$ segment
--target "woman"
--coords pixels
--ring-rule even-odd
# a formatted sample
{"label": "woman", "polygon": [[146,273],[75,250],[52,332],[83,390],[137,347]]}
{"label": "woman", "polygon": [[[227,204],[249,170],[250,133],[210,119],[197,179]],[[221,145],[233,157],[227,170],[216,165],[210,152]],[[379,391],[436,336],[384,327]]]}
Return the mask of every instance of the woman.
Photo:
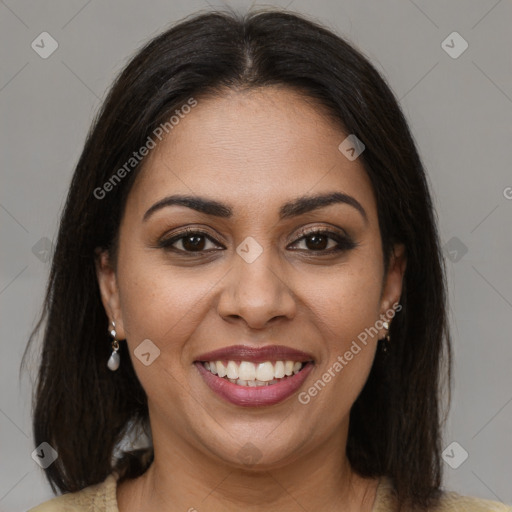
{"label": "woman", "polygon": [[[192,17],[153,40],[134,57],[115,83],[88,138],[73,179],[62,219],[46,298],[44,346],[35,400],[34,429],[36,447],[46,441],[59,455],[44,471],[53,489],[65,494],[31,510],[163,511],[300,510],[388,511],[397,510],[510,510],[506,505],[441,492],[441,392],[442,375],[449,377],[450,354],[443,265],[433,210],[425,174],[406,122],[388,86],[366,59],[340,37],[298,16],[278,11],[236,16],[214,13]],[[146,433],[149,443],[145,449],[121,450],[126,434]]]}

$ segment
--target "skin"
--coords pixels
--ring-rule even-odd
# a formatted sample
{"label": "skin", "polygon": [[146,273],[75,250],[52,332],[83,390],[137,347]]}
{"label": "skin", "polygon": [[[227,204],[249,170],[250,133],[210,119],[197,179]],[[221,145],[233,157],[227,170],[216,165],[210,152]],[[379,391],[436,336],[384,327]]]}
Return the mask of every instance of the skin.
{"label": "skin", "polygon": [[[151,152],[128,197],[120,228],[117,262],[105,252],[98,257],[97,272],[104,306],[110,319],[116,321],[117,337],[127,342],[137,375],[147,395],[155,455],[155,461],[142,477],[119,484],[117,493],[120,512],[160,510],[237,511],[372,510],[378,479],[361,478],[351,468],[345,454],[350,409],[364,385],[372,365],[378,340],[387,333],[383,328],[306,406],[298,402],[297,393],[277,405],[255,408],[235,406],[214,394],[206,385],[193,363],[200,354],[231,345],[285,345],[312,354],[316,365],[299,391],[307,390],[345,352],[364,329],[371,326],[400,299],[405,262],[404,247],[397,245],[385,275],[375,198],[369,178],[359,160],[349,161],[337,148],[347,135],[312,101],[287,88],[269,87],[257,90],[229,91],[217,96],[198,100],[198,105],[174,128],[169,137]],[[299,196],[340,191],[355,198],[365,209],[367,220],[351,205],[338,203],[280,221],[278,208]],[[214,217],[183,206],[170,206],[156,211],[144,222],[143,215],[152,205],[171,194],[197,195],[225,203],[233,209],[232,219]],[[188,226],[200,228],[215,240],[203,246],[209,253],[180,254],[158,246],[158,241]],[[350,236],[357,244],[356,248],[325,256],[298,233],[301,227],[329,229]],[[144,339],[150,339],[162,351],[152,364],[144,366],[132,353]],[[250,235],[264,250],[250,265],[236,253],[236,247]],[[252,466],[244,465],[239,453],[252,443],[260,459]],[[184,250],[183,239],[173,247]],[[337,243],[329,239],[328,249]]]}

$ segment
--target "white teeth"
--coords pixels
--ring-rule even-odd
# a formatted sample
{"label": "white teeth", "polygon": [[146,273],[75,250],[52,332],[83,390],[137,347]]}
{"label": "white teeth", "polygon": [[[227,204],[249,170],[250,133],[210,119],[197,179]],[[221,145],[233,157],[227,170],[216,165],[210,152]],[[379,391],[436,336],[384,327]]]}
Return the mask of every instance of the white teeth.
{"label": "white teeth", "polygon": [[[249,380],[256,380],[256,368],[253,362],[241,361],[238,371],[238,375],[240,379]],[[258,376],[259,380],[263,380],[265,379],[260,379]]]}
{"label": "white teeth", "polygon": [[219,377],[225,377],[227,374],[226,366],[220,361],[217,361],[216,364],[217,373]]}
{"label": "white teeth", "polygon": [[274,368],[271,362],[266,362],[259,364],[256,370],[256,379],[262,381],[266,382],[272,380],[274,377]]}
{"label": "white teeth", "polygon": [[277,361],[274,366],[274,376],[276,379],[285,377],[285,367],[283,362],[281,361]]}
{"label": "white teeth", "polygon": [[226,374],[228,379],[238,379],[239,375],[238,372],[238,365],[233,361],[229,361],[227,365],[227,369]]}
{"label": "white teeth", "polygon": [[255,363],[248,361],[242,361],[239,363],[232,361],[211,361],[203,363],[204,367],[212,373],[228,380],[233,383],[243,386],[255,387],[275,384],[281,379],[297,374],[303,367],[305,363],[294,361],[277,361],[273,363],[269,361],[261,363]]}

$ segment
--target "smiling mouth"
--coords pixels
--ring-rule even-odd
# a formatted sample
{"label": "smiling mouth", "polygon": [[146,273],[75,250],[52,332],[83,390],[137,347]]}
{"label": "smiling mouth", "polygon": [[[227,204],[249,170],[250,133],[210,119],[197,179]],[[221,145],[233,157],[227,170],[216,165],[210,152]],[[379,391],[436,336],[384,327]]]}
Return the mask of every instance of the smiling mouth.
{"label": "smiling mouth", "polygon": [[287,380],[302,371],[305,366],[312,361],[294,361],[290,360],[282,361],[269,361],[258,363],[254,363],[250,361],[235,361],[231,360],[227,361],[218,360],[216,361],[201,361],[202,366],[212,374],[217,376],[237,385],[247,387],[260,387],[271,386]]}

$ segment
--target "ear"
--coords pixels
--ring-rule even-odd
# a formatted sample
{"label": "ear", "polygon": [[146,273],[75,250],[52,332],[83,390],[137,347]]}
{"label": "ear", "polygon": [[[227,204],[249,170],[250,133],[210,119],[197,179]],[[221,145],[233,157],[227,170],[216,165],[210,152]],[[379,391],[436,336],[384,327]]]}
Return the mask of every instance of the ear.
{"label": "ear", "polygon": [[[122,340],[126,338],[120,303],[119,290],[117,282],[117,275],[111,261],[109,252],[106,250],[97,249],[95,261],[96,271],[102,302],[110,322],[114,321],[118,340]],[[105,329],[110,328],[108,325]]]}
{"label": "ear", "polygon": [[[403,279],[406,267],[406,259],[405,246],[402,244],[395,244],[390,257],[387,273],[384,280],[381,296],[380,310],[381,318],[387,317],[386,312],[393,309],[393,305],[398,304],[402,293]],[[384,329],[383,330],[380,337],[384,337],[388,330]]]}

